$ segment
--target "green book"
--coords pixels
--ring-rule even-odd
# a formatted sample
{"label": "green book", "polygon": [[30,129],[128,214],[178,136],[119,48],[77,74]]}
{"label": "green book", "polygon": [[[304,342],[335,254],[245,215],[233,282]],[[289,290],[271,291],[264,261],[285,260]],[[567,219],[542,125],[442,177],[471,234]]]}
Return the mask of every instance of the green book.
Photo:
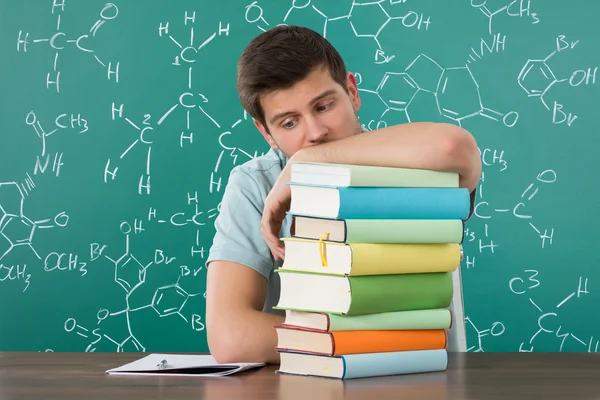
{"label": "green book", "polygon": [[274,308],[347,315],[356,315],[398,311],[444,308],[450,305],[453,293],[452,272],[353,276],[337,275],[277,269],[280,279],[280,294],[278,303]]}
{"label": "green book", "polygon": [[381,330],[411,330],[434,329],[450,329],[452,325],[452,312],[447,309],[428,309],[424,310],[399,311],[357,315],[342,315],[319,312],[311,312],[292,310],[287,310],[283,326],[305,328],[311,330],[327,332],[344,331]]}
{"label": "green book", "polygon": [[345,187],[434,187],[459,188],[459,174],[451,172],[409,168],[346,164],[307,162],[301,162],[293,161],[291,167],[290,181],[296,183]]}

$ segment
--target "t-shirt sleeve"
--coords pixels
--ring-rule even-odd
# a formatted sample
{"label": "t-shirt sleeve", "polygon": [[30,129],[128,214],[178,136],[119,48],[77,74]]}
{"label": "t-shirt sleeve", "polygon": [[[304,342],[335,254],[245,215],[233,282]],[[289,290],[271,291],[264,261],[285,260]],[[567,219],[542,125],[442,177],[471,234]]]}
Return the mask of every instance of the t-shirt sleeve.
{"label": "t-shirt sleeve", "polygon": [[274,265],[274,260],[268,247],[262,236],[260,225],[264,203],[264,198],[257,183],[247,172],[239,168],[234,168],[231,173],[222,198],[220,211],[215,221],[215,234],[206,263],[207,268],[210,261],[219,260],[234,262],[245,265],[257,271],[268,280]]}

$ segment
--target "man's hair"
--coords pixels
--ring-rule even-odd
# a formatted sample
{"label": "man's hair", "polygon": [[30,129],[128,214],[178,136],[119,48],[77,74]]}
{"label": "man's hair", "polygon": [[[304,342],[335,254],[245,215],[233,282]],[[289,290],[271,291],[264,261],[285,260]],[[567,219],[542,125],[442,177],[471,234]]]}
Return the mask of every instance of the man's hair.
{"label": "man's hair", "polygon": [[281,25],[262,33],[251,41],[242,54],[238,63],[237,80],[236,85],[240,101],[247,113],[260,122],[268,130],[263,109],[260,102],[261,97],[273,90],[286,89],[305,78],[314,70],[318,68],[324,68],[329,72],[333,80],[342,86],[348,92],[345,81],[346,67],[342,58],[335,48],[322,35],[306,27]]}

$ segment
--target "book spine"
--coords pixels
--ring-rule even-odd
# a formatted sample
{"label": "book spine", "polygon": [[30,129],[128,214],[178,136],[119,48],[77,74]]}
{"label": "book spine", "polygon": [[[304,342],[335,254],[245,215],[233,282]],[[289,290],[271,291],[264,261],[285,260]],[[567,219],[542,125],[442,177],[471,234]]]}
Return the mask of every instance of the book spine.
{"label": "book spine", "polygon": [[450,305],[453,294],[452,272],[446,272],[438,273],[429,273],[399,274],[382,275],[349,276],[351,291],[351,303],[346,315],[356,315],[387,312],[445,308]]}
{"label": "book spine", "polygon": [[406,351],[395,352],[355,354],[342,356],[344,367],[344,373],[341,379],[348,379],[392,375],[431,372],[437,372],[446,370],[448,365],[448,355],[445,349]]}
{"label": "book spine", "polygon": [[455,243],[446,244],[442,243],[415,244],[411,243],[354,243],[349,245],[352,250],[352,261],[350,276],[373,275],[442,272],[454,271],[460,263],[460,245]]}
{"label": "book spine", "polygon": [[349,219],[466,219],[469,213],[470,199],[467,188],[416,188],[382,187],[339,187],[340,205],[338,218]]}
{"label": "book spine", "polygon": [[344,219],[345,233],[345,243],[462,243],[464,232],[464,224],[462,220],[455,219]]}
{"label": "book spine", "polygon": [[360,187],[452,187],[459,187],[459,173],[413,169],[402,169],[385,167],[369,166],[350,166],[350,184],[347,186]]}
{"label": "book spine", "polygon": [[405,351],[445,349],[447,344],[447,336],[445,330],[442,329],[430,330],[373,330],[345,331],[331,332],[332,342],[332,355],[341,355],[399,351]]}
{"label": "book spine", "polygon": [[327,314],[328,323],[327,330],[332,332],[341,331],[370,330],[388,330],[401,329],[405,330],[420,329],[450,329],[452,324],[452,318],[451,311],[446,309],[432,309],[428,310],[417,310],[397,312],[377,313],[372,314],[351,316],[345,315]]}

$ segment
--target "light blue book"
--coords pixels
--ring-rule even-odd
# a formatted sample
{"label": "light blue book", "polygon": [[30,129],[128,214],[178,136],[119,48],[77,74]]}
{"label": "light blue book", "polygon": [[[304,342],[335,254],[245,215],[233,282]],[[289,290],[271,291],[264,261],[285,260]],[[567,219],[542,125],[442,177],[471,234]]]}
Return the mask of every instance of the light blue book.
{"label": "light blue book", "polygon": [[290,182],[291,195],[290,214],[335,219],[458,219],[464,220],[468,217],[470,209],[470,196],[467,188],[407,187],[342,187],[302,184]]}
{"label": "light blue book", "polygon": [[393,375],[398,375],[445,371],[448,366],[447,349],[437,349],[435,350],[424,350],[354,354],[338,356],[327,356],[289,351],[279,351],[280,359],[280,366],[277,373],[333,378],[345,380],[359,378]]}

